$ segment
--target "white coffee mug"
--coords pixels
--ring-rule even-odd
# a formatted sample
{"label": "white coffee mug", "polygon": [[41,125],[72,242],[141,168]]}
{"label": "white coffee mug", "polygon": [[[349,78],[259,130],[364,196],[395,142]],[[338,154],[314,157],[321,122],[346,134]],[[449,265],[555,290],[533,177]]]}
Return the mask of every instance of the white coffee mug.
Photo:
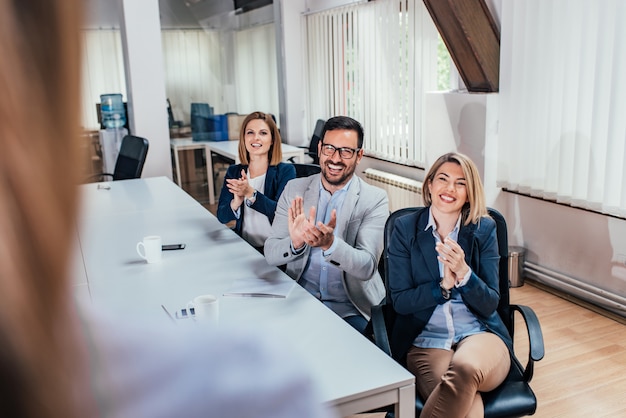
{"label": "white coffee mug", "polygon": [[199,321],[215,323],[219,322],[219,300],[216,296],[209,294],[198,296],[188,303],[187,308],[193,308],[195,317]]}
{"label": "white coffee mug", "polygon": [[162,242],[160,236],[147,236],[143,238],[143,241],[138,242],[136,248],[138,254],[150,264],[160,262],[162,257]]}

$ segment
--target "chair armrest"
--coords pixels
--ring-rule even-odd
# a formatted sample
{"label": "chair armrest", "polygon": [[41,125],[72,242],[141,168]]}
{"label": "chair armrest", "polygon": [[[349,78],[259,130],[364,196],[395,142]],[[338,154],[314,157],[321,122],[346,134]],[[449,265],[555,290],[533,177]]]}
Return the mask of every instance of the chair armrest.
{"label": "chair armrest", "polygon": [[[298,148],[302,148],[306,150],[304,153],[305,156],[311,157],[311,158],[313,161],[313,163],[318,164],[314,162],[317,157],[317,155],[316,153],[312,153],[308,151],[308,147],[297,146]],[[293,156],[291,157],[290,157],[286,160],[292,163],[296,163],[295,159],[298,157]]]}
{"label": "chair armrest", "polygon": [[374,342],[378,347],[388,355],[391,356],[391,352],[385,318],[385,303],[384,301],[379,304],[372,307],[371,312],[371,320]]}
{"label": "chair armrest", "polygon": [[514,324],[514,316],[515,312],[519,312],[523,318],[528,333],[529,347],[528,361],[526,366],[524,369],[524,382],[530,382],[532,378],[534,369],[534,361],[540,361],[544,356],[545,350],[543,337],[539,321],[535,313],[530,307],[522,305],[511,304],[510,306],[511,324]]}
{"label": "chair armrest", "polygon": [[97,174],[93,174],[85,179],[84,183],[90,183],[97,179],[99,180],[97,181],[104,181],[103,177],[108,176],[112,178],[113,176],[113,174],[109,173],[95,173]]}

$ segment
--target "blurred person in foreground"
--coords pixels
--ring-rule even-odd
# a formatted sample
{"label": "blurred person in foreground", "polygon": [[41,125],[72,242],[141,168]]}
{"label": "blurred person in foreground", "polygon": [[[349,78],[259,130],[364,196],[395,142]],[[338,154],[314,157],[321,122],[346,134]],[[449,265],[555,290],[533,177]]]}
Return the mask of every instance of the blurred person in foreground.
{"label": "blurred person in foreground", "polygon": [[297,360],[288,355],[278,342],[272,343],[253,334],[239,334],[223,331],[198,335],[197,330],[160,324],[129,324],[129,318],[115,318],[108,312],[76,309],[71,287],[69,261],[73,255],[77,211],[79,92],[79,32],[82,0],[0,0],[0,89],[0,260],[0,374],[2,378],[0,401],[0,417],[170,417],[174,416],[257,417],[325,417],[329,414],[316,398],[314,385]]}
{"label": "blurred person in foreground", "polygon": [[271,115],[261,112],[253,112],[244,119],[240,131],[238,152],[241,163],[232,165],[228,168],[220,195],[217,216],[221,223],[236,221],[234,230],[249,243],[262,253],[265,240],[270,234],[278,199],[288,181],[296,177],[295,169],[292,163],[282,163],[281,135]]}

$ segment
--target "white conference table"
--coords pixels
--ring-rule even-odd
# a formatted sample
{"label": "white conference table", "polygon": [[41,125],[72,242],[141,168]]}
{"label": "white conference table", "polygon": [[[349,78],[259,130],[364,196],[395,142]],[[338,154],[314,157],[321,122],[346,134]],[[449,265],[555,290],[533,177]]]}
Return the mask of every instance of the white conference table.
{"label": "white conference table", "polygon": [[[95,184],[81,186],[84,207],[92,208],[92,212],[84,214],[79,222],[78,233],[86,283],[75,285],[76,297],[85,298],[132,317],[146,315],[169,321],[161,306],[165,306],[172,314],[183,307],[197,295],[209,293],[218,295],[220,302],[220,326],[239,324],[258,329],[289,343],[307,363],[322,391],[322,398],[343,416],[367,411],[387,405],[395,405],[397,418],[414,417],[414,377],[278,269],[268,265],[261,255],[166,177],[112,182],[109,189],[97,189]],[[237,280],[252,278],[269,279],[294,284],[287,298],[232,297],[222,296]],[[147,264],[136,253],[136,244],[144,235],[162,235],[163,243],[186,243],[185,250],[165,251],[160,264]]]}
{"label": "white conference table", "polygon": [[[206,155],[206,172],[208,185],[209,203],[214,205],[215,201],[215,190],[213,170],[212,152],[233,160],[236,164],[240,163],[238,152],[239,141],[193,141],[192,138],[176,138],[170,140],[170,146],[174,156],[177,184],[182,187],[180,164],[178,152],[182,150],[205,149]],[[282,142],[281,147],[284,161],[292,157],[296,158],[298,162],[303,163],[305,154],[303,148],[283,143]]]}

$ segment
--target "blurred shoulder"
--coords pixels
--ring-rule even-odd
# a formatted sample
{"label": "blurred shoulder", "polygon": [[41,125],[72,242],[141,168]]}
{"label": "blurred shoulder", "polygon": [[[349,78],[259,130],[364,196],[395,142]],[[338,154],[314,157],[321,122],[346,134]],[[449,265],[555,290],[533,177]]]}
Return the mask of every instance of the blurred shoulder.
{"label": "blurred shoulder", "polygon": [[[319,396],[319,389],[304,364],[289,347],[289,342],[268,337],[259,330],[230,327],[201,327],[193,322],[176,324],[166,321],[142,318],[129,319],[93,311],[82,313],[83,329],[89,351],[92,385],[101,416],[117,417],[132,416],[169,417],[184,411],[186,417],[203,417],[210,410],[214,416],[235,416],[245,418],[262,416],[284,418],[295,416],[313,418],[332,417],[331,411],[324,408]],[[166,404],[158,400],[168,399]]]}

